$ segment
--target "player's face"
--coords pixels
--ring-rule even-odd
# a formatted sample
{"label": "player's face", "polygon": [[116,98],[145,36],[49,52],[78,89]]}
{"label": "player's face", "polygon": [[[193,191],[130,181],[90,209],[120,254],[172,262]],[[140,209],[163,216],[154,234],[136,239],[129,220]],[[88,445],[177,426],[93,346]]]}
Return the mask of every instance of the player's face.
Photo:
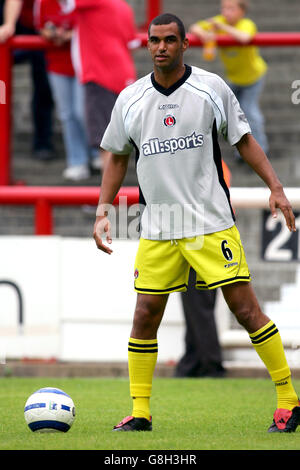
{"label": "player's face", "polygon": [[176,23],[171,23],[167,25],[152,25],[150,29],[148,43],[148,48],[155,67],[159,68],[162,70],[174,70],[177,66],[182,64],[183,60],[183,54],[188,46],[188,39],[182,40]]}

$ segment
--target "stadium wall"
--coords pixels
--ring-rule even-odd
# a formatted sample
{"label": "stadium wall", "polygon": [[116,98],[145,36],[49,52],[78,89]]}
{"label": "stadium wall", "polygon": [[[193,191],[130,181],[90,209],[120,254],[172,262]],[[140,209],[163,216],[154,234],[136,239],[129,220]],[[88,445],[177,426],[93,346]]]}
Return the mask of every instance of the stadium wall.
{"label": "stadium wall", "polygon": [[[4,362],[9,359],[38,358],[48,359],[53,358],[59,361],[77,361],[124,362],[127,356],[127,345],[130,332],[136,297],[133,287],[134,262],[138,240],[117,240],[113,242],[114,255],[106,256],[96,252],[94,240],[54,236],[1,237],[0,250],[0,280],[8,280],[18,287],[21,293],[23,306],[23,314],[20,322],[18,298],[9,284],[0,284],[1,294],[0,342],[0,360]],[[184,335],[185,331],[180,294],[176,293],[170,296],[162,324],[159,331],[159,362],[175,364],[184,352]],[[230,313],[219,291],[216,312],[216,320],[221,344],[226,352],[225,359],[232,361],[258,362],[246,332],[232,329],[230,322]],[[284,343],[290,350],[293,360],[299,355],[300,321],[297,311],[298,307],[291,299],[295,298],[300,286],[300,269],[298,269],[297,281],[294,286],[285,286],[284,298],[288,298],[290,306],[283,317],[281,308],[275,308],[270,302],[269,309],[272,313],[272,318],[280,329]]]}

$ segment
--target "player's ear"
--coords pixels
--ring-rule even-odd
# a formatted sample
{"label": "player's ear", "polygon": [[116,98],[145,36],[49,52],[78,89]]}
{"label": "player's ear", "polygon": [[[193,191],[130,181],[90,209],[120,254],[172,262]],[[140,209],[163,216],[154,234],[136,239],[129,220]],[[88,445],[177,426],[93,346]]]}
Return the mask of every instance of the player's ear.
{"label": "player's ear", "polygon": [[182,49],[184,53],[188,48],[189,46],[189,41],[187,37],[183,40]]}

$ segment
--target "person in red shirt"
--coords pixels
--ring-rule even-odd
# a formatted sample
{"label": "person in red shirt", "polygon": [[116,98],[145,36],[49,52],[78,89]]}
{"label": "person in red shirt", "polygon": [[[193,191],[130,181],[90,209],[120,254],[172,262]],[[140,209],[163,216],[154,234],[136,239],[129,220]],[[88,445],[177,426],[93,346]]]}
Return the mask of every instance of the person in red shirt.
{"label": "person in red shirt", "polygon": [[58,0],[36,0],[35,5],[35,24],[41,35],[58,46],[58,47],[46,51],[46,59],[48,75],[56,106],[62,125],[62,130],[66,153],[67,167],[63,173],[63,177],[70,180],[77,181],[83,180],[89,178],[90,174],[89,165],[89,150],[87,141],[85,120],[84,113],[84,93],[83,86],[78,80],[75,74],[71,59],[70,44],[75,24],[75,12],[66,14],[62,11],[61,6]]}
{"label": "person in red shirt", "polygon": [[[130,50],[140,45],[137,37],[133,9],[123,0],[59,0],[66,12],[75,10],[77,14],[77,26],[76,34],[73,39],[73,49],[72,54],[74,67],[80,80],[85,85],[86,99],[86,108],[87,126],[90,146],[98,151],[104,132],[109,122],[112,109],[118,95],[124,88],[136,80],[136,72],[134,62]],[[101,159],[103,167],[108,153],[101,149]],[[99,166],[100,161],[98,155],[94,162],[94,166]]]}
{"label": "person in red shirt", "polygon": [[[40,160],[48,160],[54,157],[52,141],[53,117],[53,100],[46,70],[44,52],[40,50],[16,50],[14,53],[14,63],[17,64],[25,62],[29,62],[31,66],[31,74],[33,85],[32,107],[33,123],[33,156]],[[33,16],[34,0],[1,0],[0,24],[0,42],[4,42],[15,34],[30,35],[36,35],[37,31],[35,30]]]}

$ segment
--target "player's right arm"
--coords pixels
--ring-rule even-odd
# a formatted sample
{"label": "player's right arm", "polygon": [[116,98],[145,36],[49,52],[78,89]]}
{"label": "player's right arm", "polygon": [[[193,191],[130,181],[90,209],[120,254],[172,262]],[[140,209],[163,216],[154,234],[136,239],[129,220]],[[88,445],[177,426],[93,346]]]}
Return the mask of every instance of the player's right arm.
{"label": "player's right arm", "polygon": [[19,18],[23,4],[23,0],[6,0],[4,7],[4,14],[3,25],[0,26],[0,43],[3,43],[15,34],[16,24]]}
{"label": "player's right arm", "polygon": [[108,159],[103,176],[102,181],[99,201],[96,213],[96,220],[94,226],[93,236],[97,246],[100,250],[108,254],[112,254],[112,250],[108,246],[104,244],[102,238],[103,234],[106,234],[106,240],[110,245],[112,241],[110,229],[110,223],[108,219],[108,213],[120,188],[126,174],[128,165],[129,155],[120,155],[111,153]]}

